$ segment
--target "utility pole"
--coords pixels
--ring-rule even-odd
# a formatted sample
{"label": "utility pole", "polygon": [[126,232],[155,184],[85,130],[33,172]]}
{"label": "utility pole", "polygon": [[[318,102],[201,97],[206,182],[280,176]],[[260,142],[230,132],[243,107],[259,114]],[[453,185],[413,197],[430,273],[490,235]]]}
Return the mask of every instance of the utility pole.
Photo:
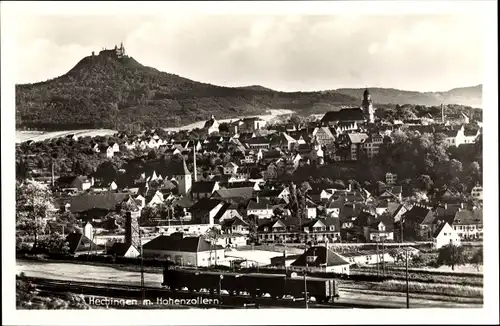
{"label": "utility pole", "polygon": [[376,250],[377,264],[376,262],[377,270],[377,278],[379,278],[379,247],[378,238],[377,240],[376,246]]}
{"label": "utility pole", "polygon": [[382,270],[383,276],[384,278],[386,274],[385,269],[385,239],[382,239]]}
{"label": "utility pole", "polygon": [[[410,308],[409,299],[409,283],[408,264],[408,247],[405,247],[405,261],[406,269],[405,267],[406,285],[406,304],[408,310]],[[401,243],[403,243],[403,220],[402,216],[400,220],[401,232]]]}
{"label": "utility pole", "polygon": [[138,226],[139,240],[140,249],[141,263],[141,304],[144,305],[145,298],[144,287],[144,274],[143,255],[143,250],[142,239],[140,230],[140,226]]}
{"label": "utility pole", "polygon": [[408,248],[405,249],[406,255],[406,301],[407,309],[411,308],[410,307],[409,300],[409,283],[408,266]]}
{"label": "utility pole", "polygon": [[304,294],[305,304],[305,308],[308,309],[308,300],[307,283],[307,275],[306,277],[308,265],[306,262],[306,270],[304,272]]}

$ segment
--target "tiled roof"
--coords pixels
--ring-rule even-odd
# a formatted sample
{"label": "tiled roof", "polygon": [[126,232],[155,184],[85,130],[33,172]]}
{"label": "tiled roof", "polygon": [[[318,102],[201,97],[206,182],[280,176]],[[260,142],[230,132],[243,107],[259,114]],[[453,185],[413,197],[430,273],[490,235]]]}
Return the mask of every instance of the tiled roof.
{"label": "tiled roof", "polygon": [[215,186],[215,182],[217,181],[197,181],[192,184],[192,190],[191,188],[192,193],[211,193],[213,190]]}
{"label": "tiled roof", "polygon": [[270,202],[270,201],[264,198],[259,198],[259,200],[258,202],[254,200],[250,200],[247,206],[247,210],[266,209],[272,209],[273,205]]}
{"label": "tiled roof", "polygon": [[98,246],[87,237],[84,235],[80,233],[72,232],[74,233],[71,233],[66,237],[65,242],[68,242],[69,249],[70,253],[82,252],[92,250],[98,249]]}
{"label": "tiled roof", "polygon": [[226,189],[222,188],[216,191],[215,191],[213,196],[217,196],[218,195],[222,198],[240,198],[249,199],[253,197],[254,192],[253,187],[243,187],[241,188],[236,188]]}
{"label": "tiled roof", "polygon": [[427,222],[433,219],[434,213],[429,209],[425,207],[419,206],[415,205],[417,206],[414,206],[408,211],[403,215],[405,220],[411,221],[418,224],[422,224],[425,220]]}
{"label": "tiled roof", "polygon": [[221,200],[212,198],[202,198],[196,202],[191,208],[191,212],[202,211],[210,211],[213,209],[222,202]]}
{"label": "tiled roof", "polygon": [[350,140],[351,143],[354,144],[363,143],[367,138],[368,140],[368,135],[364,133],[349,133],[348,136]]}
{"label": "tiled roof", "polygon": [[364,114],[362,110],[359,108],[346,108],[338,111],[330,111],[325,114],[321,120],[322,122],[339,121],[361,121],[365,120]]}
{"label": "tiled roof", "polygon": [[270,142],[270,140],[266,137],[262,136],[258,136],[256,137],[250,138],[245,141],[248,144],[253,144],[251,145],[260,144],[269,144]]}
{"label": "tiled roof", "polygon": [[456,213],[455,217],[454,218],[453,225],[471,225],[482,224],[483,222],[482,209],[477,209],[473,211],[467,210],[462,210]]}
{"label": "tiled roof", "polygon": [[[316,246],[310,248],[295,261],[290,265],[295,266],[306,266],[306,264],[311,267],[316,267],[325,266],[325,262],[327,266],[336,266],[349,265],[349,262],[340,256],[335,252],[323,246]],[[317,257],[314,262],[307,262],[307,256],[313,256]]]}
{"label": "tiled roof", "polygon": [[[176,234],[169,236],[160,236],[144,244],[143,249],[146,250],[163,250],[167,251],[190,252],[203,252],[210,251],[211,246],[209,242],[205,240],[200,236],[194,237],[182,237]],[[222,249],[224,248],[218,245],[217,246],[213,246],[213,250],[218,249]]]}
{"label": "tiled roof", "polygon": [[92,209],[115,210],[116,206],[128,198],[129,194],[127,193],[107,193],[103,194],[96,194],[88,195],[88,194],[72,197],[70,201],[71,209],[72,212],[75,213],[83,212]]}

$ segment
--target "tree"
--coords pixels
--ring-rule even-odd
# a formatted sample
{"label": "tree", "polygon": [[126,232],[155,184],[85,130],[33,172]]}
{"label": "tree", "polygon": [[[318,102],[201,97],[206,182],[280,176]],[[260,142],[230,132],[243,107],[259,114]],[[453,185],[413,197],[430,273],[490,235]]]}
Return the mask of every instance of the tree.
{"label": "tree", "polygon": [[57,232],[53,232],[48,236],[41,240],[40,240],[38,248],[44,251],[45,252],[54,252],[61,253],[66,254],[64,253],[69,253],[69,245],[65,240],[65,239],[61,234]]}
{"label": "tree", "polygon": [[284,213],[284,211],[282,207],[280,206],[276,206],[273,210],[273,215],[279,218],[283,217]]}
{"label": "tree", "polygon": [[[205,234],[205,238],[210,242],[210,263],[211,265],[212,257],[212,252],[214,247],[216,247],[216,243],[221,234],[221,230],[218,228],[214,226],[207,230]],[[217,265],[217,252],[216,250],[215,257],[215,265]]]}
{"label": "tree", "polygon": [[479,248],[474,254],[472,257],[470,262],[475,265],[478,271],[479,271],[479,266],[483,264],[483,249],[481,248]]}
{"label": "tree", "polygon": [[433,182],[429,175],[420,175],[419,179],[418,180],[418,189],[424,190],[425,191],[429,191],[431,188],[432,190]]}
{"label": "tree", "polygon": [[106,183],[114,181],[117,175],[118,171],[117,167],[110,161],[106,161],[102,163],[97,167],[95,174],[96,177],[102,180]]}
{"label": "tree", "polygon": [[16,236],[28,235],[34,237],[34,243],[33,248],[37,248],[39,235],[45,232],[47,224],[46,221],[51,218],[51,217],[55,211],[54,207],[52,194],[50,190],[47,186],[35,181],[27,181],[24,183],[16,183]]}
{"label": "tree", "polygon": [[49,230],[52,234],[52,232],[59,232],[70,233],[74,231],[79,231],[77,220],[71,212],[57,212],[55,218],[57,219],[53,222],[49,222]]}
{"label": "tree", "polygon": [[230,128],[229,124],[224,122],[223,122],[219,124],[219,132],[222,133],[228,133]]}
{"label": "tree", "polygon": [[436,262],[438,266],[444,265],[451,266],[453,271],[456,265],[462,265],[466,262],[466,258],[464,252],[464,248],[461,246],[457,246],[451,243],[439,249],[438,256]]}

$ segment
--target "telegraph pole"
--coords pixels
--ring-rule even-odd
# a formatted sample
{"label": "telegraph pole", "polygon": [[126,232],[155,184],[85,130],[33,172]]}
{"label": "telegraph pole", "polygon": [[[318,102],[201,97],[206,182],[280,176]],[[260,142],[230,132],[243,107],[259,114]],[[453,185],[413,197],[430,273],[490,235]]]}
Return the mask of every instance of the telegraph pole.
{"label": "telegraph pole", "polygon": [[379,247],[378,238],[377,240],[376,246],[376,250],[377,264],[376,262],[377,270],[377,278],[379,278]]}
{"label": "telegraph pole", "polygon": [[143,255],[143,250],[142,239],[140,230],[140,226],[138,224],[139,242],[140,247],[141,265],[141,304],[144,305],[145,298],[144,287],[144,274]]}
{"label": "telegraph pole", "polygon": [[306,277],[308,265],[306,262],[306,270],[304,272],[304,294],[305,304],[305,308],[308,309],[308,300],[307,283],[307,277]]}
{"label": "telegraph pole", "polygon": [[408,267],[408,248],[405,249],[406,255],[406,301],[407,309],[411,308],[410,307],[409,300],[409,284]]}
{"label": "telegraph pole", "polygon": [[385,265],[385,239],[382,239],[382,270],[383,276],[384,278],[386,274]]}
{"label": "telegraph pole", "polygon": [[[405,259],[406,263],[405,264],[406,266],[405,271],[406,269],[405,275],[406,273],[406,305],[408,310],[410,308],[409,297],[409,283],[408,264],[408,247],[405,247]],[[400,220],[401,232],[401,243],[403,243],[403,220],[402,216]]]}

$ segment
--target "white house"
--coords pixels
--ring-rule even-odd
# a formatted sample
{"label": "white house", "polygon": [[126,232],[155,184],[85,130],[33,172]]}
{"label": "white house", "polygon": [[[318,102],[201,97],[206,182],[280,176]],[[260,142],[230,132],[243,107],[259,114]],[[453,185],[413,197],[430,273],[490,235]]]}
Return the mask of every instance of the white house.
{"label": "white house", "polygon": [[290,265],[292,268],[301,269],[307,268],[308,270],[319,271],[324,271],[332,273],[343,274],[349,275],[349,262],[337,253],[328,248],[328,249],[324,246],[316,246],[310,248],[295,261]]}
{"label": "white house", "polygon": [[112,148],[114,153],[119,152],[120,152],[119,144],[115,142],[111,142],[113,143],[110,143],[110,145]]}
{"label": "white house", "polygon": [[271,218],[273,215],[273,205],[271,205],[269,201],[265,199],[257,197],[256,201],[252,200],[250,200],[247,206],[247,216],[252,215],[256,215],[260,219]]}
{"label": "white house", "polygon": [[164,201],[163,194],[161,191],[157,190],[151,197],[147,196],[146,203],[146,204],[148,207],[152,207],[163,203]]}
{"label": "white house", "polygon": [[381,263],[383,262],[388,263],[393,263],[395,260],[388,249],[382,250],[381,246],[378,251],[376,250],[367,250],[340,252],[338,254],[345,259],[352,265],[356,264],[357,265],[371,265]]}
{"label": "white house", "polygon": [[113,157],[115,152],[114,153],[113,147],[109,146],[108,146],[106,150],[106,156],[107,158],[111,158]]}
{"label": "white house", "polygon": [[221,261],[225,259],[224,251],[223,247],[215,244],[213,245],[209,242],[200,236],[186,236],[182,233],[174,233],[169,236],[160,236],[150,241],[143,245],[143,251],[144,257],[153,257],[166,259],[182,266],[198,266],[198,267],[215,265],[216,261]]}
{"label": "white house", "polygon": [[309,219],[313,219],[317,217],[317,205],[313,202],[311,200],[307,200],[306,204],[307,210],[307,218]]}
{"label": "white house", "polygon": [[483,187],[478,185],[474,187],[473,187],[471,191],[471,195],[474,199],[483,201]]}
{"label": "white house", "polygon": [[237,174],[238,169],[238,165],[232,162],[228,162],[224,168],[224,174],[226,175],[230,175]]}
{"label": "white house", "polygon": [[221,234],[217,239],[215,243],[216,244],[225,248],[229,247],[234,248],[244,246],[248,245],[247,244],[247,236],[242,234],[234,233],[229,233],[225,234]]}
{"label": "white house", "polygon": [[446,222],[442,223],[436,230],[433,236],[434,246],[435,249],[439,249],[447,245],[452,244],[456,246],[460,246],[461,244],[460,238],[456,231]]}
{"label": "white house", "polygon": [[394,240],[394,233],[392,228],[381,221],[377,221],[369,226],[364,226],[364,234],[365,238],[371,242],[375,242],[387,240],[391,241]]}
{"label": "white house", "polygon": [[397,180],[397,174],[390,173],[386,173],[385,178],[386,184],[389,185],[395,185]]}
{"label": "white house", "polygon": [[206,121],[204,126],[203,129],[205,129],[208,135],[212,134],[213,133],[219,132],[219,124],[218,122],[213,115],[212,115],[210,119]]}

